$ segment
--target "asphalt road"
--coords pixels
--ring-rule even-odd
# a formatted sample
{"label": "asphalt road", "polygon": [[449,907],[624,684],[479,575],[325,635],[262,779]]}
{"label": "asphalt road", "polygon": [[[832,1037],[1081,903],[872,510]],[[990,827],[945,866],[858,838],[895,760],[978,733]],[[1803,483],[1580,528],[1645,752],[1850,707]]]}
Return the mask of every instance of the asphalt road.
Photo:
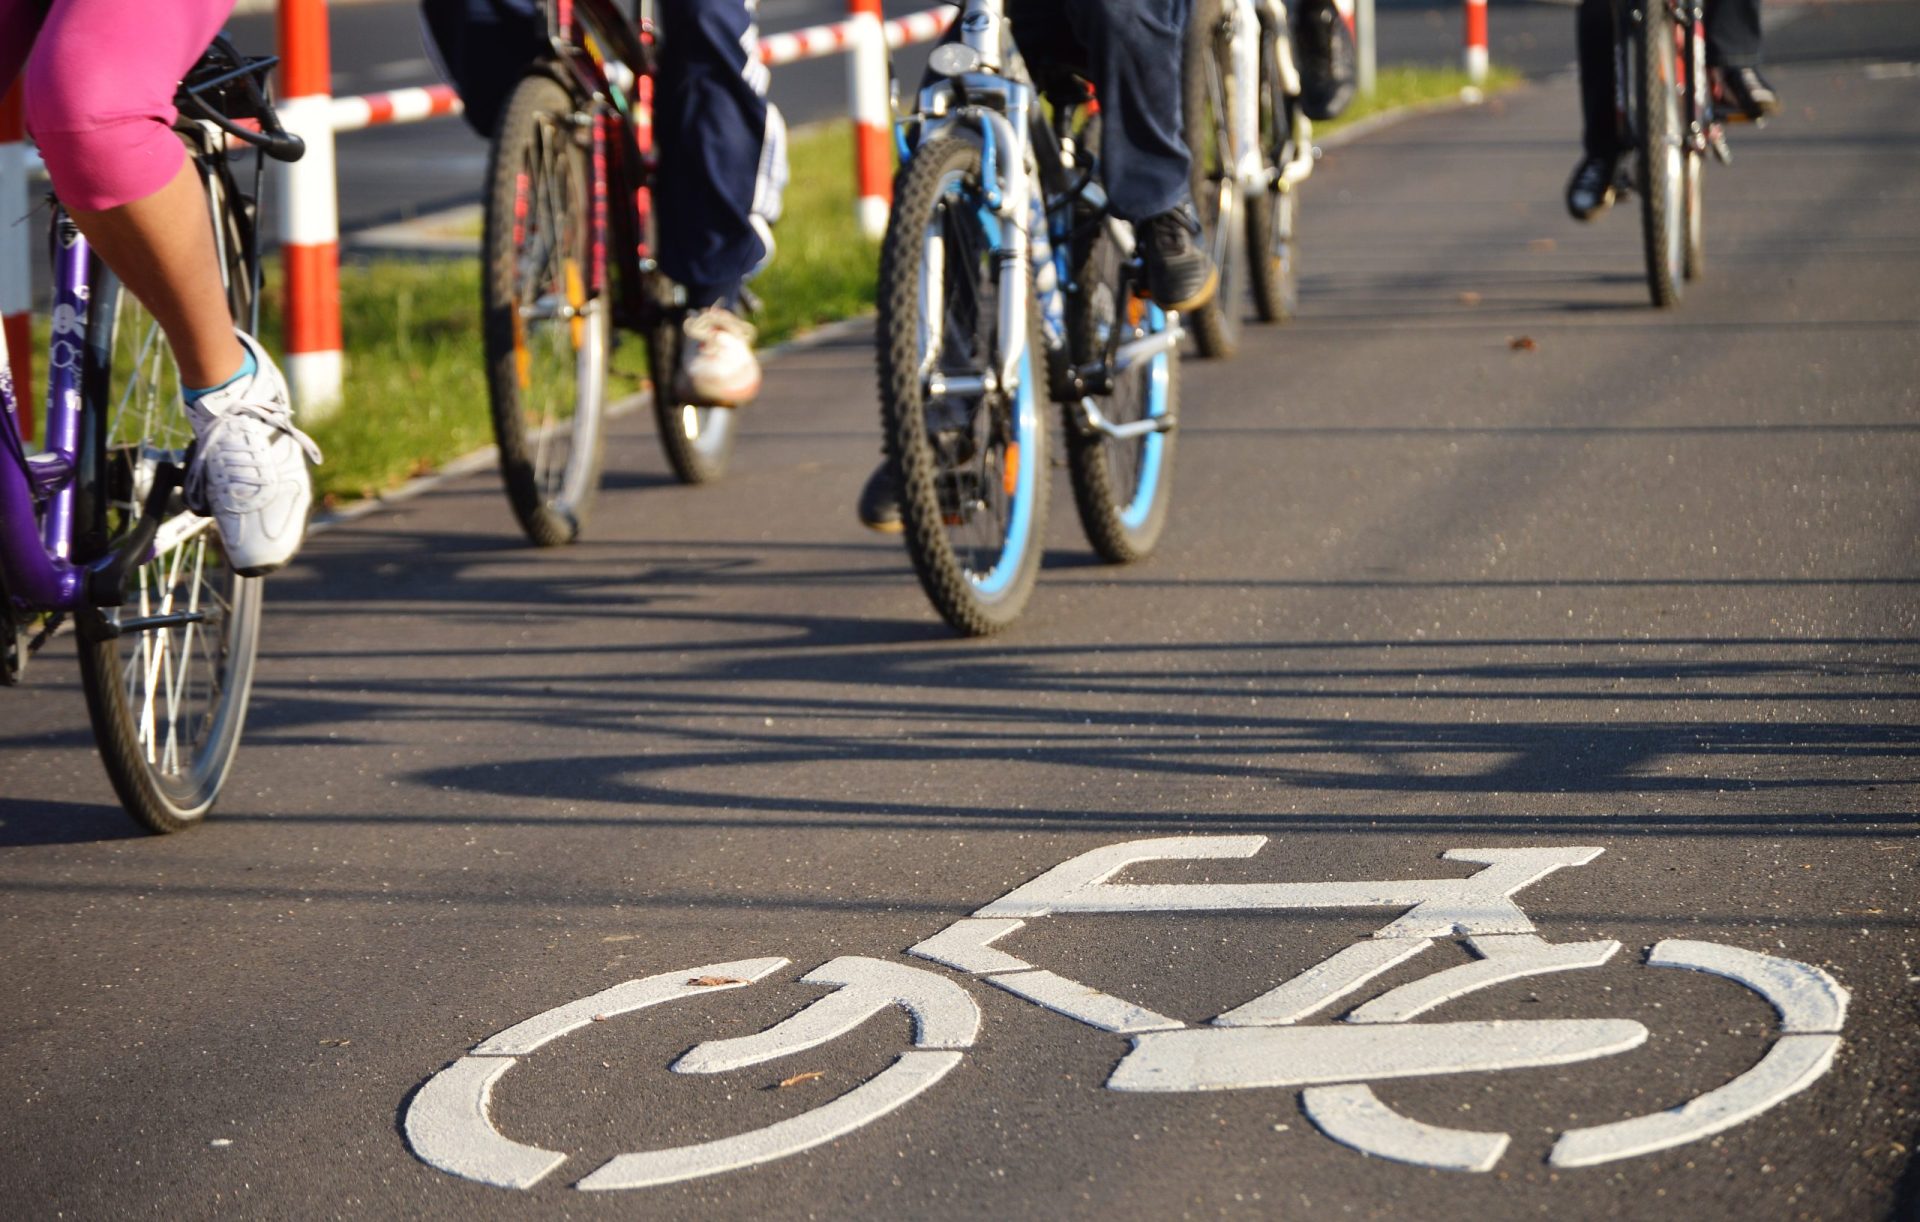
{"label": "asphalt road", "polygon": [[[0,1196],[19,1217],[914,1217],[1885,1218],[1912,1206],[1920,1051],[1914,842],[1920,699],[1920,36],[1911,6],[1831,5],[1778,41],[1788,111],[1708,177],[1711,273],[1673,314],[1647,307],[1631,210],[1577,228],[1559,205],[1575,119],[1570,82],[1532,86],[1490,107],[1418,118],[1330,152],[1307,189],[1302,317],[1229,364],[1187,363],[1176,515],[1158,557],[1124,571],[1092,564],[1060,486],[1043,580],[1024,621],[999,640],[955,641],[927,609],[898,544],[860,531],[850,502],[875,453],[870,345],[856,332],[778,359],[727,481],[698,491],[674,486],[643,419],[621,426],[591,536],[558,553],[523,547],[491,475],[470,476],[323,534],[274,582],[249,742],[215,821],[169,840],[134,835],[98,770],[64,641],[0,705],[0,970],[12,999],[0,1038]],[[1546,943],[1620,942],[1605,964],[1498,983],[1382,1032],[1430,1069],[1552,1020],[1648,1034],[1640,1046],[1572,1064],[1394,1078],[1345,1052],[1347,1007],[1473,957],[1448,939],[1272,1039],[1332,1039],[1316,1056],[1258,1058],[1247,1073],[1356,1075],[1383,1105],[1427,1126],[1512,1135],[1490,1172],[1441,1171],[1363,1155],[1321,1133],[1294,1087],[1144,1094],[1103,1089],[1129,1042],[903,952],[1076,854],[1146,837],[1267,837],[1252,859],[1135,865],[1123,883],[1333,883],[1461,880],[1480,869],[1449,850],[1601,848],[1513,895]],[[786,1159],[678,1185],[592,1195],[570,1186],[614,1154],[720,1139],[819,1107],[890,1064],[914,1030],[896,1010],[812,1050],[709,1078],[664,1072],[692,1044],[758,1032],[827,992],[796,977],[840,955],[918,964],[975,999],[985,1023],[956,1070],[880,1122]],[[1412,901],[1364,907],[1336,888],[1315,909],[1034,916],[997,949],[1186,1024],[1201,1024],[1373,935]],[[485,1187],[426,1165],[401,1134],[422,1085],[492,1033],[623,982],[760,957],[791,959],[761,982],[623,1015],[613,1000],[587,1003],[582,1029],[517,1060],[492,1095],[499,1132],[568,1157],[531,1190]],[[1556,1134],[1683,1106],[1784,1048],[1825,1048],[1839,1026],[1838,1058],[1803,1091],[1711,1137],[1589,1168],[1549,1166]],[[1649,946],[1702,940],[1820,968],[1852,994],[1846,1013],[1796,1000],[1799,1034],[1732,979],[1647,965]]]}

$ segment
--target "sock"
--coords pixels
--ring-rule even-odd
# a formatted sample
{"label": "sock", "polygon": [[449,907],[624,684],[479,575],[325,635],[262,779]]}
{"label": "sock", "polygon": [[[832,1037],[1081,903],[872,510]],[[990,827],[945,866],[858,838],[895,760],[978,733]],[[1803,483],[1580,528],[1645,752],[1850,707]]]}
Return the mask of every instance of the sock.
{"label": "sock", "polygon": [[243,347],[243,364],[236,373],[216,385],[204,388],[182,387],[182,393],[185,403],[190,406],[206,395],[222,390],[244,378],[254,375],[258,370],[257,362],[251,350]]}

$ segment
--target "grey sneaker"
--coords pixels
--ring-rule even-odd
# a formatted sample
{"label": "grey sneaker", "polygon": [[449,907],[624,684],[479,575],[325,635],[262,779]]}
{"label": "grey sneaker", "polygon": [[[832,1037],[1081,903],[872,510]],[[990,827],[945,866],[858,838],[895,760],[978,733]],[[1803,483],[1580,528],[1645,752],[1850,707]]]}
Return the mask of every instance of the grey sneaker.
{"label": "grey sneaker", "polygon": [[1144,241],[1149,290],[1154,300],[1165,310],[1186,311],[1206,304],[1217,289],[1219,274],[1209,255],[1195,240],[1203,233],[1200,221],[1191,203],[1185,203],[1148,219],[1136,228]]}

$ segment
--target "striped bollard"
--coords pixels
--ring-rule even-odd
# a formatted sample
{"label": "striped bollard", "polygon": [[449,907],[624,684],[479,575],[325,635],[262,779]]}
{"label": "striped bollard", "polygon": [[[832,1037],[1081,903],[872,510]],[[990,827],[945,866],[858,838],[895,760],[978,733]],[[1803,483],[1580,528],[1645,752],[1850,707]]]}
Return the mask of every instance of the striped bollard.
{"label": "striped bollard", "polygon": [[285,322],[286,374],[300,420],[310,423],[325,419],[337,409],[343,391],[338,279],[338,226],[326,0],[279,0],[279,48],[281,59],[281,96],[277,109],[285,128],[305,140],[305,157],[283,167],[280,230],[286,274]]}
{"label": "striped bollard", "polygon": [[27,162],[21,86],[17,79],[0,102],[0,309],[19,416],[18,422],[22,438],[34,437],[35,419],[30,319],[31,297],[30,225],[23,222],[28,211]]}
{"label": "striped bollard", "polygon": [[850,0],[849,101],[855,125],[856,157],[857,215],[862,231],[870,238],[879,240],[885,233],[890,206],[892,166],[888,47],[879,0]]}
{"label": "striped bollard", "polygon": [[1471,82],[1476,85],[1484,84],[1487,76],[1489,60],[1488,45],[1487,0],[1465,0],[1465,35],[1464,68]]}

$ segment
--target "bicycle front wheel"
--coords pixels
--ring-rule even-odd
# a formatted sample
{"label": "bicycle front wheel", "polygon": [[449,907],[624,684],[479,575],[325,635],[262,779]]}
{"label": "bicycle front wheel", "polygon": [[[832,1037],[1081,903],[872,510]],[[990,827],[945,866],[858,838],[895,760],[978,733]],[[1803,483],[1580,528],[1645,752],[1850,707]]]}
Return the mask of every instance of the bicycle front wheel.
{"label": "bicycle front wheel", "polygon": [[1677,77],[1678,55],[1673,15],[1665,0],[1646,0],[1633,54],[1640,124],[1639,159],[1644,249],[1651,299],[1657,307],[1671,307],[1681,299],[1684,280],[1685,212],[1685,136],[1681,95]]}
{"label": "bicycle front wheel", "polygon": [[[199,822],[213,806],[235,758],[246,716],[258,644],[263,582],[240,576],[228,562],[213,520],[184,511],[176,495],[149,559],[129,576],[127,604],[104,611],[101,623],[83,624],[79,652],[83,688],[103,765],[126,810],[150,831],[179,832]],[[88,320],[88,343],[95,355],[82,378],[86,412],[103,426],[94,517],[105,539],[119,539],[140,523],[156,473],[163,462],[184,465],[193,434],[182,403],[172,354],[156,321],[96,258]],[[253,277],[240,236],[213,177],[214,212],[235,323],[250,324]]]}
{"label": "bicycle front wheel", "polygon": [[[1298,304],[1298,263],[1296,233],[1300,200],[1300,184],[1284,185],[1277,181],[1263,193],[1253,197],[1246,216],[1249,284],[1257,317],[1263,322],[1286,323],[1296,315]],[[1280,67],[1278,38],[1262,36],[1261,76],[1258,106],[1261,149],[1269,170],[1283,170],[1298,150],[1294,142],[1294,101],[1286,95]]]}
{"label": "bicycle front wheel", "polygon": [[1234,136],[1231,99],[1235,90],[1250,84],[1234,79],[1231,32],[1219,0],[1195,0],[1185,36],[1182,73],[1185,139],[1191,154],[1191,192],[1207,246],[1221,277],[1212,300],[1186,316],[1203,357],[1229,357],[1237,351],[1243,324],[1238,270],[1246,258],[1240,189],[1236,176],[1239,153]]}
{"label": "bicycle front wheel", "polygon": [[492,147],[484,227],[483,314],[491,409],[506,493],[525,534],[538,546],[572,543],[582,531],[598,488],[603,458],[607,364],[611,339],[611,298],[591,233],[592,174],[586,125],[569,92],[545,75],[526,76],[513,91]]}
{"label": "bicycle front wheel", "polygon": [[999,631],[1017,618],[1029,598],[1039,569],[1047,501],[1049,432],[1042,417],[1044,357],[1037,304],[1028,288],[1026,352],[1015,367],[1017,387],[999,385],[997,373],[1008,337],[999,334],[1001,221],[984,202],[980,145],[971,134],[955,133],[930,139],[917,150],[900,178],[882,253],[878,320],[879,386],[888,457],[901,490],[904,537],[924,591],[945,620],[958,631],[977,636]]}

